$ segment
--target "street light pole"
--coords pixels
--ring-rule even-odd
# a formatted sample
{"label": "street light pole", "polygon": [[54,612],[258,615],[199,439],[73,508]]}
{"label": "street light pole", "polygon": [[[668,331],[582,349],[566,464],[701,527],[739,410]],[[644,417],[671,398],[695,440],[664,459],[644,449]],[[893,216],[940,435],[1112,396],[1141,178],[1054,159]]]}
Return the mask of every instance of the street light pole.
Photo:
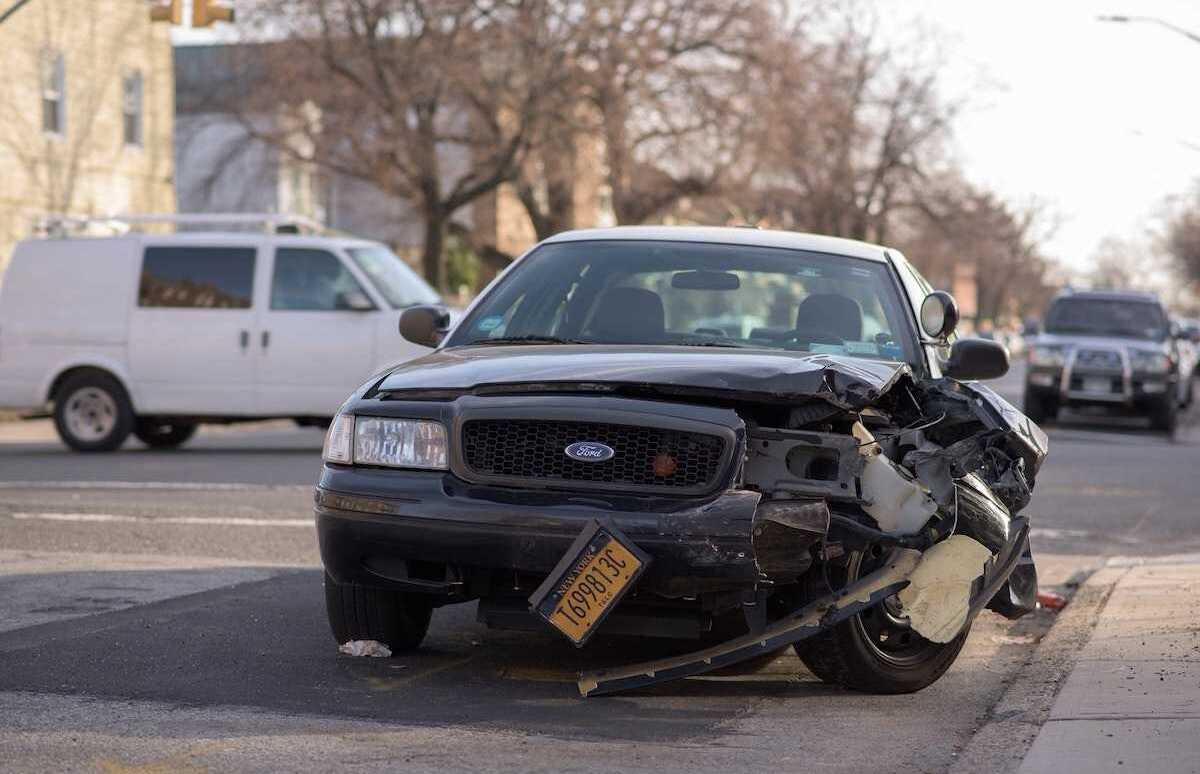
{"label": "street light pole", "polygon": [[1128,23],[1142,22],[1154,24],[1165,28],[1184,36],[1196,43],[1200,43],[1200,34],[1198,34],[1162,19],[1156,17],[1119,15],[1099,15],[1096,20],[1103,22]]}

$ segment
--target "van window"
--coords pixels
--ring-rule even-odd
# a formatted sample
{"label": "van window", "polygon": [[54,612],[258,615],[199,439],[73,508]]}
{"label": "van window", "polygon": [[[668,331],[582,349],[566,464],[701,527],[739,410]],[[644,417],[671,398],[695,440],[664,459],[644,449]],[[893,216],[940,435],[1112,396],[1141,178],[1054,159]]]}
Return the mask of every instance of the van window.
{"label": "van window", "polygon": [[276,251],[272,281],[271,298],[271,310],[284,310],[334,311],[350,308],[345,301],[347,294],[358,293],[365,296],[360,285],[338,257],[326,251],[314,249],[282,248]]}
{"label": "van window", "polygon": [[139,306],[146,307],[229,309],[246,309],[251,307],[256,249],[252,248],[230,247],[149,247],[145,250],[139,290]]}

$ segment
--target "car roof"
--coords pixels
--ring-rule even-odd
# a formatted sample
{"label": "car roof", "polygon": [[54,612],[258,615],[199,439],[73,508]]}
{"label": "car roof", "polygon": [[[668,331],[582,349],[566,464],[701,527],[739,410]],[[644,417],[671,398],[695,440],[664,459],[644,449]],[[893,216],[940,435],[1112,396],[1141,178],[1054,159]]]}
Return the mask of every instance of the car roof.
{"label": "car roof", "polygon": [[616,227],[567,231],[544,240],[542,244],[582,241],[623,240],[694,242],[783,248],[841,255],[886,263],[888,250],[884,247],[855,240],[789,231],[761,229],[749,227],[663,226],[620,226]]}
{"label": "car roof", "polygon": [[137,232],[115,235],[83,235],[63,237],[36,237],[21,241],[25,243],[66,244],[77,242],[116,241],[193,244],[227,243],[231,241],[240,241],[258,244],[265,241],[286,245],[330,245],[342,247],[356,247],[381,246],[379,242],[353,237],[295,234],[266,233],[258,231],[243,231],[216,230],[160,234]]}

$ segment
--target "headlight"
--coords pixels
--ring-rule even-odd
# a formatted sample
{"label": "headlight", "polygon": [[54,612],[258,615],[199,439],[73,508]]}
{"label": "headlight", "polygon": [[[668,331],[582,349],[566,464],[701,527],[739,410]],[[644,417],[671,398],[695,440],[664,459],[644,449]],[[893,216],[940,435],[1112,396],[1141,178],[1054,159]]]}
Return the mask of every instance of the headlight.
{"label": "headlight", "polygon": [[447,436],[445,428],[440,422],[426,420],[361,417],[342,413],[335,418],[328,431],[323,452],[324,461],[335,463],[426,469],[447,469]]}
{"label": "headlight", "polygon": [[1151,373],[1165,373],[1170,370],[1171,360],[1165,353],[1146,350],[1128,350],[1132,370]]}
{"label": "headlight", "polygon": [[353,463],[360,465],[374,465],[406,468],[443,469],[447,467],[447,433],[444,425],[439,422],[426,420],[356,417],[354,433]]}
{"label": "headlight", "polygon": [[1059,346],[1037,345],[1029,348],[1028,353],[1029,365],[1047,367],[1059,367],[1063,366],[1065,359],[1064,348]]}
{"label": "headlight", "polygon": [[350,464],[352,460],[352,453],[355,419],[353,415],[347,414],[339,414],[333,420],[327,433],[323,450],[323,459],[328,462],[343,464]]}

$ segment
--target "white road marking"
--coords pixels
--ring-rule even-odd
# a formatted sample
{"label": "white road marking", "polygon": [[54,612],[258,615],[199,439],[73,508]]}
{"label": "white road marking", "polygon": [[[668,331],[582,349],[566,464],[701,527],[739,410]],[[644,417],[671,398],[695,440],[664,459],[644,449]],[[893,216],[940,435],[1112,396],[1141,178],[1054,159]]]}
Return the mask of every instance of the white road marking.
{"label": "white road marking", "polygon": [[1033,537],[1049,539],[1061,539],[1077,537],[1087,537],[1093,534],[1086,530],[1059,528],[1050,528],[1034,527],[1030,529],[1030,535]]}
{"label": "white road marking", "polygon": [[266,485],[242,483],[149,482],[111,481],[0,481],[0,489],[107,489],[130,490],[148,490],[152,489],[190,491],[238,491],[295,489],[312,490],[311,485]]}
{"label": "white road marking", "polygon": [[313,528],[315,522],[311,519],[260,519],[232,517],[145,517],[119,514],[56,512],[15,512],[10,514],[13,519],[70,522],[103,523],[135,523],[181,525],[224,526],[252,526]]}

